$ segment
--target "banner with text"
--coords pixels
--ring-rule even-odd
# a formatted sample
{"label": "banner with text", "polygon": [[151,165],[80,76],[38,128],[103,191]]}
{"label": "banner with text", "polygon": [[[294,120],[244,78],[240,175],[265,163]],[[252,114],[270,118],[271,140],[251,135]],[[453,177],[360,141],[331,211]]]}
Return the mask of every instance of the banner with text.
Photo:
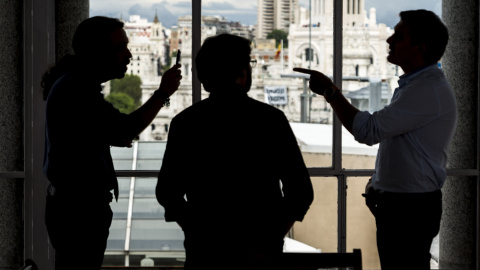
{"label": "banner with text", "polygon": [[265,102],[272,105],[286,105],[288,101],[287,96],[287,87],[285,86],[265,86]]}

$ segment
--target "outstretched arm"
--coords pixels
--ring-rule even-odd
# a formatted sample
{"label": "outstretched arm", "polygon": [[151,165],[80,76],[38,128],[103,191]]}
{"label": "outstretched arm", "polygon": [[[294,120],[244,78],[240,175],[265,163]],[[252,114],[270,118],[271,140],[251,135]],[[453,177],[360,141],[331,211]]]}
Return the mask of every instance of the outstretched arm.
{"label": "outstretched arm", "polygon": [[177,64],[165,72],[163,76],[158,90],[155,91],[151,98],[146,101],[143,105],[129,115],[131,121],[129,121],[130,126],[125,129],[132,135],[136,136],[142,131],[151,123],[158,113],[163,106],[166,98],[170,97],[178,88],[180,84],[182,77],[180,69],[181,65]]}
{"label": "outstretched arm", "polygon": [[[299,68],[295,68],[292,70],[299,72],[311,75],[310,76],[310,81],[309,86],[311,90],[315,93],[325,96],[327,101],[332,107],[335,113],[339,118],[341,122],[348,131],[353,134],[352,129],[354,117],[360,111],[349,103],[347,99],[343,96],[340,89],[326,76],[322,73],[317,71],[307,69]],[[326,96],[326,92],[328,92],[328,96]]]}

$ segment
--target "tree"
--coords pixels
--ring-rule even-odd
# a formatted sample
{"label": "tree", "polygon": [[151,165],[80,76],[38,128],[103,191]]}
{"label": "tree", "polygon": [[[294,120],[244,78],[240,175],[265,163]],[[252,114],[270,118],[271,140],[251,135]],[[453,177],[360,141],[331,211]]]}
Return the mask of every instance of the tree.
{"label": "tree", "polygon": [[134,111],[137,107],[133,99],[128,94],[120,92],[113,92],[108,95],[105,99],[121,112],[124,113],[128,114]]}
{"label": "tree", "polygon": [[276,48],[281,42],[282,39],[283,41],[283,47],[286,48],[288,47],[288,41],[287,36],[288,38],[288,33],[283,30],[279,29],[275,29],[267,35],[267,39],[275,39],[276,41]]}
{"label": "tree", "polygon": [[141,101],[142,93],[141,86],[142,82],[140,76],[126,74],[124,78],[120,79],[114,79],[110,81],[111,89],[111,93],[124,93],[131,97],[134,101],[134,105],[137,107],[141,105]]}

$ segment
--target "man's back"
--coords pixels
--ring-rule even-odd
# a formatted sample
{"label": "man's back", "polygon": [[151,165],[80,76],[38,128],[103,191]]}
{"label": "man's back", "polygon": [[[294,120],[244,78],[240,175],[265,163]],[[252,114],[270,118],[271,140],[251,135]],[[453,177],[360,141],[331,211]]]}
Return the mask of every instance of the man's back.
{"label": "man's back", "polygon": [[[311,183],[295,138],[287,120],[282,112],[268,105],[249,98],[243,89],[235,88],[213,93],[210,97],[192,106],[176,116],[172,122],[166,151],[157,188],[157,197],[166,210],[166,219],[178,221],[179,215],[186,219],[185,238],[194,238],[195,242],[209,248],[222,249],[227,246],[231,251],[235,250],[248,249],[268,252],[269,246],[282,245],[284,234],[280,225],[286,220],[302,220],[313,198]],[[182,193],[186,193],[187,203],[178,202]]]}

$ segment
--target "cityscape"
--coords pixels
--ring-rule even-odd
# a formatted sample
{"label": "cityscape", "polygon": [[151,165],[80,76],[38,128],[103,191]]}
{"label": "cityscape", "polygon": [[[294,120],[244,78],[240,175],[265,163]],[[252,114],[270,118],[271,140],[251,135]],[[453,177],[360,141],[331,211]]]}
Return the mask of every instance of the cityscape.
{"label": "cityscape", "polygon": [[[252,86],[248,96],[281,109],[290,122],[306,163],[308,167],[330,166],[332,158],[332,131],[333,114],[327,102],[320,96],[315,96],[308,88],[308,77],[292,72],[293,67],[309,68],[321,71],[328,75],[333,75],[333,1],[323,0],[312,0],[311,12],[294,0],[258,0],[257,25],[244,25],[220,15],[206,15],[201,18],[201,36],[202,42],[208,37],[225,32],[244,37],[252,41],[251,58],[257,61],[252,70]],[[116,170],[158,170],[161,166],[171,118],[192,104],[192,15],[178,16],[176,24],[168,27],[161,23],[157,10],[151,19],[136,14],[118,18],[124,22],[132,58],[126,74],[138,76],[141,80],[141,102],[145,102],[159,86],[163,72],[175,63],[178,50],[182,52],[181,60],[183,78],[179,89],[170,99],[170,106],[162,109],[149,128],[142,132],[132,148],[111,148]],[[121,266],[178,266],[184,262],[183,233],[177,224],[167,223],[163,218],[163,208],[157,203],[154,193],[156,178],[131,177],[119,178],[120,196],[118,203],[111,204],[114,214],[104,265]],[[388,104],[402,72],[398,67],[387,62],[388,46],[386,40],[393,32],[391,27],[377,21],[376,7],[365,10],[365,2],[361,0],[344,0],[343,25],[343,44],[342,93],[360,110],[375,111]],[[286,239],[285,251],[337,252],[337,197],[330,192],[337,189],[336,178],[313,179],[316,199],[304,221],[295,225]],[[365,269],[380,268],[376,248],[374,219],[363,205],[363,199],[360,195],[368,178],[359,178],[349,182],[349,194],[356,194],[348,199],[348,226],[349,234],[362,236],[347,240],[348,249],[361,247]],[[358,144],[347,131],[342,131],[343,154],[344,168],[373,169],[378,146],[370,147]],[[102,89],[106,98],[111,93],[112,87],[108,81]],[[284,33],[280,41],[275,39],[274,32]],[[207,98],[209,93],[202,91],[202,99]]]}
{"label": "cityscape", "polygon": [[[252,58],[258,62],[252,70],[253,82],[249,94],[252,98],[266,102],[282,110],[291,122],[331,124],[333,119],[332,113],[322,97],[314,98],[306,86],[305,77],[292,71],[293,67],[301,67],[319,70],[329,75],[333,75],[333,2],[322,0],[312,0],[311,19],[307,9],[298,5],[298,1],[277,1],[278,11],[272,6],[273,1],[258,1],[259,13],[257,26],[247,26],[237,22],[232,22],[221,16],[202,16],[201,37],[203,41],[207,37],[222,33],[230,33],[252,40]],[[133,56],[127,74],[139,76],[141,80],[142,101],[147,100],[159,84],[162,72],[175,61],[177,49],[182,51],[181,59],[183,80],[177,93],[171,97],[171,106],[162,110],[154,121],[151,129],[143,132],[140,137],[141,141],[163,140],[167,138],[169,123],[173,116],[192,104],[191,95],[192,66],[191,51],[191,16],[180,16],[176,25],[169,28],[163,26],[156,13],[153,19],[143,18],[138,15],[131,15],[127,18],[121,18],[125,23],[125,29],[130,41],[129,47]],[[343,83],[342,92],[363,110],[374,111],[387,104],[401,71],[386,61],[388,46],[385,41],[392,34],[392,29],[376,21],[376,9],[372,8],[366,13],[362,1],[357,0],[356,8],[351,0],[351,8],[344,10]],[[283,42],[267,37],[273,30],[285,32]],[[273,88],[284,89],[282,96],[269,96],[267,89]],[[368,107],[370,97],[364,93],[370,93],[375,95],[372,108]],[[107,83],[104,92],[107,97],[111,86]],[[273,16],[275,12],[282,12],[281,16]],[[202,98],[208,97],[204,91]]]}

